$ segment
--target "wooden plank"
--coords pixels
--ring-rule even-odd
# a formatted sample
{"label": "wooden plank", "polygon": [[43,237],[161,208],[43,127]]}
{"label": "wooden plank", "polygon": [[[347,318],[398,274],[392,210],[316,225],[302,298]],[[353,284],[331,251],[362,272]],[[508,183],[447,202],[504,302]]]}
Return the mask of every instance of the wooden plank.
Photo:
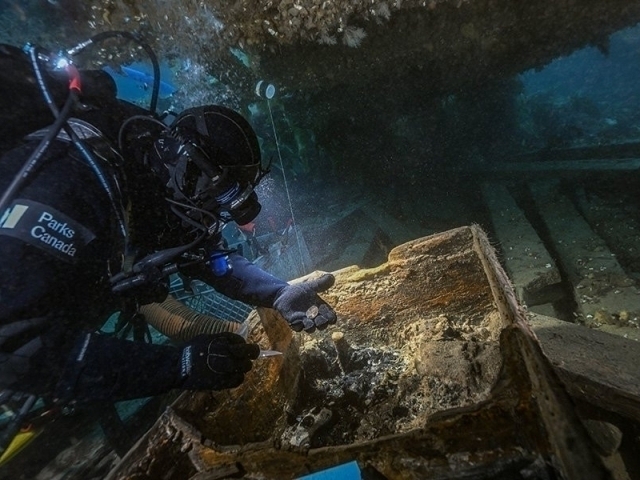
{"label": "wooden plank", "polygon": [[552,302],[563,296],[559,271],[554,261],[535,230],[503,184],[488,183],[483,185],[482,190],[484,201],[490,213],[494,231],[503,253],[503,263],[513,283],[519,302],[531,306]]}
{"label": "wooden plank", "polygon": [[619,261],[631,275],[636,274],[636,278],[640,280],[640,211],[638,207],[631,204],[623,204],[620,198],[615,202],[600,197],[598,193],[588,192],[583,188],[578,188],[574,197],[580,212],[594,229],[612,249]]}
{"label": "wooden plank", "polygon": [[571,396],[575,398],[635,420],[640,421],[640,369],[640,343],[611,334],[537,314],[530,314],[529,322],[541,345],[544,353],[552,363]]}
{"label": "wooden plank", "polygon": [[531,193],[553,243],[563,270],[572,284],[575,301],[583,322],[591,326],[598,326],[605,323],[616,324],[622,319],[638,317],[640,313],[640,295],[633,279],[629,278],[603,239],[596,234],[567,197],[559,191],[557,181],[539,182],[531,183]]}

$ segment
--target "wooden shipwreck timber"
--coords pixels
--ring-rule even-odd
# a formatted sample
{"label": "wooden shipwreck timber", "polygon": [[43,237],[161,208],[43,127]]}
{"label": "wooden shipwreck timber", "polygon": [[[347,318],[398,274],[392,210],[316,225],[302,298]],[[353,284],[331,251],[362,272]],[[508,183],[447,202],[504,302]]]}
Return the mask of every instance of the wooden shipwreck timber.
{"label": "wooden shipwreck timber", "polygon": [[[484,233],[478,226],[464,227],[408,242],[393,249],[387,262],[374,269],[347,268],[337,272],[337,283],[324,297],[336,308],[340,322],[329,331],[295,335],[272,310],[260,309],[248,319],[251,326],[250,340],[285,353],[279,358],[257,361],[243,385],[233,391],[182,394],[147,433],[109,473],[108,479],[152,479],[295,478],[355,459],[364,478],[411,479],[440,478],[557,478],[580,479],[630,478],[629,470],[635,468],[625,449],[632,449],[638,417],[637,371],[614,363],[622,360],[606,343],[625,339],[564,322],[528,318]],[[569,340],[568,327],[579,329],[582,341],[563,348],[553,341],[562,335]],[[630,365],[638,365],[635,341],[623,350]],[[602,361],[591,345],[590,334],[605,336],[594,341],[608,353]]]}

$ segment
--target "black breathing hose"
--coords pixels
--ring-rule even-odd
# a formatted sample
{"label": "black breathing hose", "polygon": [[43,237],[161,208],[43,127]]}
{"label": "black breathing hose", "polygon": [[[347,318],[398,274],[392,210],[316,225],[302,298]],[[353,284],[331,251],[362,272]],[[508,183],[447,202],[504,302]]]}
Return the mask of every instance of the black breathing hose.
{"label": "black breathing hose", "polygon": [[[36,47],[31,47],[29,51],[31,58],[33,67],[38,83],[46,102],[56,119],[62,119],[62,127],[69,136],[74,145],[85,159],[93,171],[102,187],[106,192],[110,200],[111,205],[116,215],[121,232],[125,239],[127,236],[127,228],[123,213],[124,209],[118,200],[104,174],[90,151],[79,138],[75,132],[67,122],[71,112],[60,113],[51,95],[44,79],[38,59],[38,53]],[[70,102],[73,106],[78,100],[78,93],[80,86],[79,75],[75,67],[69,66],[67,68],[71,78],[68,98],[66,103]]]}
{"label": "black breathing hose", "polygon": [[153,73],[154,79],[152,87],[152,92],[149,111],[152,115],[156,114],[157,105],[160,85],[160,69],[157,57],[149,45],[141,39],[138,35],[125,31],[106,31],[98,34],[68,50],[66,54],[73,56],[79,53],[92,44],[98,43],[111,38],[122,37],[134,41],[143,48],[149,57],[152,63]]}
{"label": "black breathing hose", "polygon": [[33,170],[34,170],[51,143],[57,136],[62,129],[70,113],[71,109],[74,104],[74,99],[69,95],[60,114],[54,123],[49,129],[36,148],[24,164],[20,171],[14,178],[12,182],[5,191],[0,199],[0,216],[6,210],[13,197]]}
{"label": "black breathing hose", "polygon": [[[68,65],[67,70],[71,76],[68,96],[62,110],[58,110],[42,74],[36,47],[30,46],[29,51],[32,65],[41,91],[47,104],[54,115],[55,121],[29,158],[4,192],[0,198],[0,216],[4,213],[27,178],[35,169],[53,140],[63,128],[71,139],[73,143],[94,171],[102,187],[108,194],[112,207],[116,214],[121,232],[125,238],[128,235],[122,207],[119,203],[116,196],[91,152],[84,145],[75,132],[67,122],[71,114],[71,110],[77,100],[80,89],[79,75],[75,67]],[[154,117],[158,99],[160,82],[160,70],[157,58],[152,49],[136,35],[125,31],[110,31],[98,34],[68,50],[67,55],[72,56],[76,55],[92,44],[98,43],[110,38],[121,37],[131,40],[139,44],[149,56],[153,65],[154,78],[149,112]]]}

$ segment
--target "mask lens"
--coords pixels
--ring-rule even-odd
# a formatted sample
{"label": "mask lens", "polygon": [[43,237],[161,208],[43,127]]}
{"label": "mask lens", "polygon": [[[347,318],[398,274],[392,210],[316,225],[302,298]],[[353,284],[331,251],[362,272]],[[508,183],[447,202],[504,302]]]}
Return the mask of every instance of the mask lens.
{"label": "mask lens", "polygon": [[232,218],[238,225],[243,225],[248,223],[255,219],[262,209],[255,192],[251,192],[247,199],[229,211]]}

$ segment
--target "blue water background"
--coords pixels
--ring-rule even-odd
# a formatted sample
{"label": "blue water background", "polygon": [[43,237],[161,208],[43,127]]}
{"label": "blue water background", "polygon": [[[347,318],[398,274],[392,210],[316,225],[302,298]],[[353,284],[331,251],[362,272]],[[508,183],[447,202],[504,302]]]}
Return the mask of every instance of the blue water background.
{"label": "blue water background", "polygon": [[[145,103],[150,101],[152,90],[153,74],[153,70],[150,64],[142,62],[136,62],[124,66],[140,73],[138,77],[128,75],[123,71],[109,67],[103,68],[115,80],[118,92],[118,98],[124,100],[137,103]],[[173,83],[174,77],[172,70],[166,63],[160,63],[160,85],[159,98],[166,98],[172,95],[177,90]],[[143,76],[147,78],[142,79]]]}
{"label": "blue water background", "polygon": [[608,53],[596,47],[586,47],[568,56],[556,59],[540,71],[529,70],[520,76],[524,84],[524,95],[549,94],[561,98],[584,96],[589,98],[601,105],[608,105],[610,109],[621,108],[637,108],[640,104],[640,25],[614,33],[609,40]]}

